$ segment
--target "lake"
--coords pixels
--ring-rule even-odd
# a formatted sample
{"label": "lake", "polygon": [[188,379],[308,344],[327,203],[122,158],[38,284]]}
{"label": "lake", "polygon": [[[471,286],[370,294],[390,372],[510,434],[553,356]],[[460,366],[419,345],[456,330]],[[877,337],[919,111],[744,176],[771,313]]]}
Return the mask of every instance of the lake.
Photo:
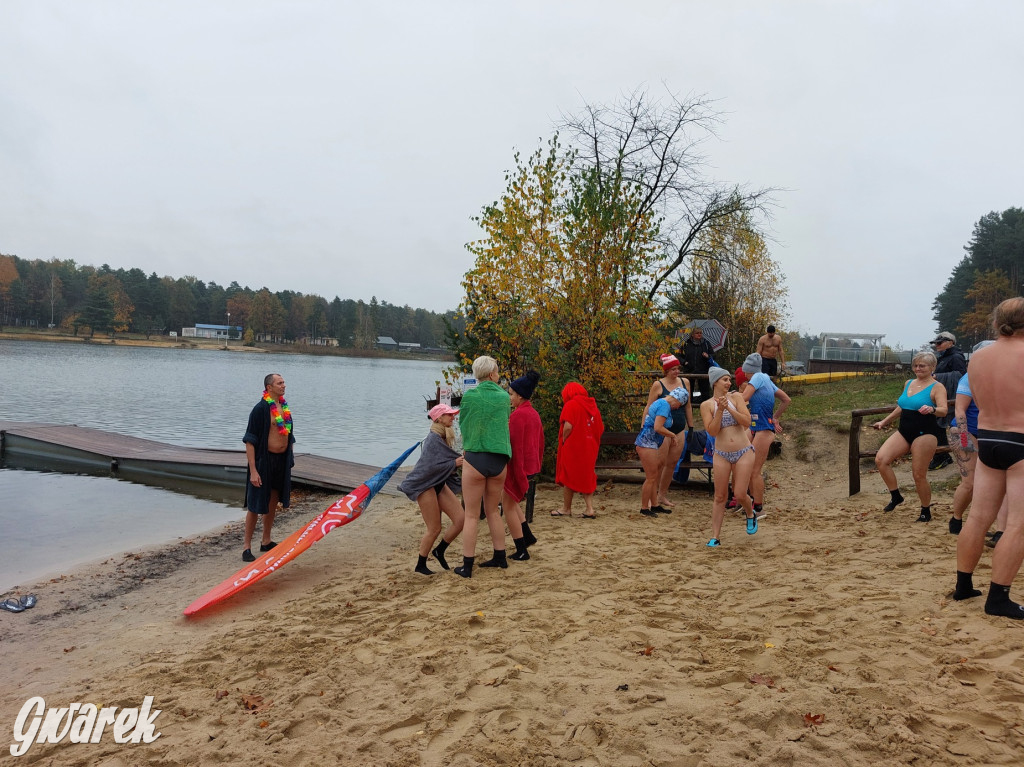
{"label": "lake", "polygon": [[[196,349],[159,349],[101,344],[51,343],[0,340],[0,366],[5,394],[0,409],[0,420],[82,425],[178,445],[240,450],[249,411],[261,396],[264,375],[279,372],[287,383],[286,397],[295,419],[296,450],[380,467],[427,434],[425,396],[432,395],[446,363],[436,361],[267,354]],[[83,477],[0,468],[0,526],[10,544],[8,562],[0,568],[0,590],[146,543],[155,544],[215,527],[243,517],[243,509],[109,478]]]}

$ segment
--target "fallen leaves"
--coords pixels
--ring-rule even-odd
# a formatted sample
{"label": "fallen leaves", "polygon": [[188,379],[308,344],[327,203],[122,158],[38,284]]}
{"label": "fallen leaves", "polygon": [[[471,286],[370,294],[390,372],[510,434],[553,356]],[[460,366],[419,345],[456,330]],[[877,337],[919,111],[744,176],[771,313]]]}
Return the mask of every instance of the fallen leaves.
{"label": "fallen leaves", "polygon": [[775,683],[774,679],[766,675],[758,673],[754,673],[749,679],[749,683],[756,685],[760,684],[770,688],[775,688]]}
{"label": "fallen leaves", "polygon": [[803,716],[805,725],[811,727],[823,724],[825,720],[824,714],[814,714],[808,713]]}
{"label": "fallen leaves", "polygon": [[65,653],[69,653],[77,649],[76,646],[72,646],[68,648],[64,648],[63,652]]}
{"label": "fallen leaves", "polygon": [[258,713],[267,709],[271,705],[271,701],[265,701],[262,695],[256,695],[242,694],[240,701],[244,709],[253,713]]}
{"label": "fallen leaves", "polygon": [[216,702],[228,696],[229,692],[226,690],[216,691]]}
{"label": "fallen leaves", "polygon": [[647,656],[651,656],[655,648],[651,645],[647,645],[643,649],[636,651],[640,655]]}

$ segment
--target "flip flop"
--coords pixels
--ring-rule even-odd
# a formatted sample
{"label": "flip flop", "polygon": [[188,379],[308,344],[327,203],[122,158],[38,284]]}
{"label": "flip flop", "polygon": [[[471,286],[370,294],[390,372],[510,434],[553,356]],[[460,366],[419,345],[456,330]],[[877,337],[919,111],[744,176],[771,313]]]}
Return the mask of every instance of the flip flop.
{"label": "flip flop", "polygon": [[551,516],[556,517],[571,517],[572,515],[571,511],[567,512],[567,513],[560,510],[554,510],[550,512]]}
{"label": "flip flop", "polygon": [[10,612],[15,613],[23,612],[26,608],[22,606],[18,600],[14,598],[9,598],[0,603],[0,609]]}
{"label": "flip flop", "polygon": [[20,597],[19,601],[20,605],[26,609],[33,608],[37,603],[37,597],[33,594],[29,594]]}
{"label": "flip flop", "polygon": [[581,514],[582,518],[587,519],[596,519],[598,515],[594,514],[589,514],[591,515],[585,514]]}

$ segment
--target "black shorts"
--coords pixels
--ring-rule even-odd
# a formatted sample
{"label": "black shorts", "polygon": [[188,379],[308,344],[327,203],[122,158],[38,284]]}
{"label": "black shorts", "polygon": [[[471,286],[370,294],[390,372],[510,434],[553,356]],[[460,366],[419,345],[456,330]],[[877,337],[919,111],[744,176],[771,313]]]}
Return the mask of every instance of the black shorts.
{"label": "black shorts", "polygon": [[766,374],[770,377],[776,377],[778,373],[778,360],[775,358],[762,358],[762,372]]}
{"label": "black shorts", "polygon": [[509,457],[502,454],[483,452],[475,452],[467,451],[465,454],[465,460],[478,472],[486,478],[497,477],[504,471],[509,460]]}
{"label": "black shorts", "polygon": [[261,476],[261,481],[272,490],[283,492],[288,470],[288,453],[286,451],[281,453],[268,453],[268,458],[266,468],[266,476]]}
{"label": "black shorts", "polygon": [[1004,471],[1024,459],[1024,434],[979,429],[977,436],[979,460],[986,466],[995,470]]}

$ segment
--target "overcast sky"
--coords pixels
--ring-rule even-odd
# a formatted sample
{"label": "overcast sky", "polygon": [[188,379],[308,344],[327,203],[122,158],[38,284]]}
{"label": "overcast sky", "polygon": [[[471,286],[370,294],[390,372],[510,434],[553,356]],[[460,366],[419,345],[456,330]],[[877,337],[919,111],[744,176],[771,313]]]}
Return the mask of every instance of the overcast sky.
{"label": "overcast sky", "polygon": [[205,1],[0,0],[0,252],[31,259],[59,258],[241,285],[412,305],[440,311],[457,307],[471,258],[463,245],[479,235],[470,218],[500,194],[516,148],[528,154],[550,136],[560,114],[640,88],[713,97],[727,117],[719,141],[707,147],[714,179],[780,188],[770,251],[788,278],[792,330],[885,333],[887,342],[913,348],[934,337],[931,303],[961,258],[975,221],[988,212],[1024,205],[1024,86],[1024,3],[1015,1],[693,1],[467,2]]}

